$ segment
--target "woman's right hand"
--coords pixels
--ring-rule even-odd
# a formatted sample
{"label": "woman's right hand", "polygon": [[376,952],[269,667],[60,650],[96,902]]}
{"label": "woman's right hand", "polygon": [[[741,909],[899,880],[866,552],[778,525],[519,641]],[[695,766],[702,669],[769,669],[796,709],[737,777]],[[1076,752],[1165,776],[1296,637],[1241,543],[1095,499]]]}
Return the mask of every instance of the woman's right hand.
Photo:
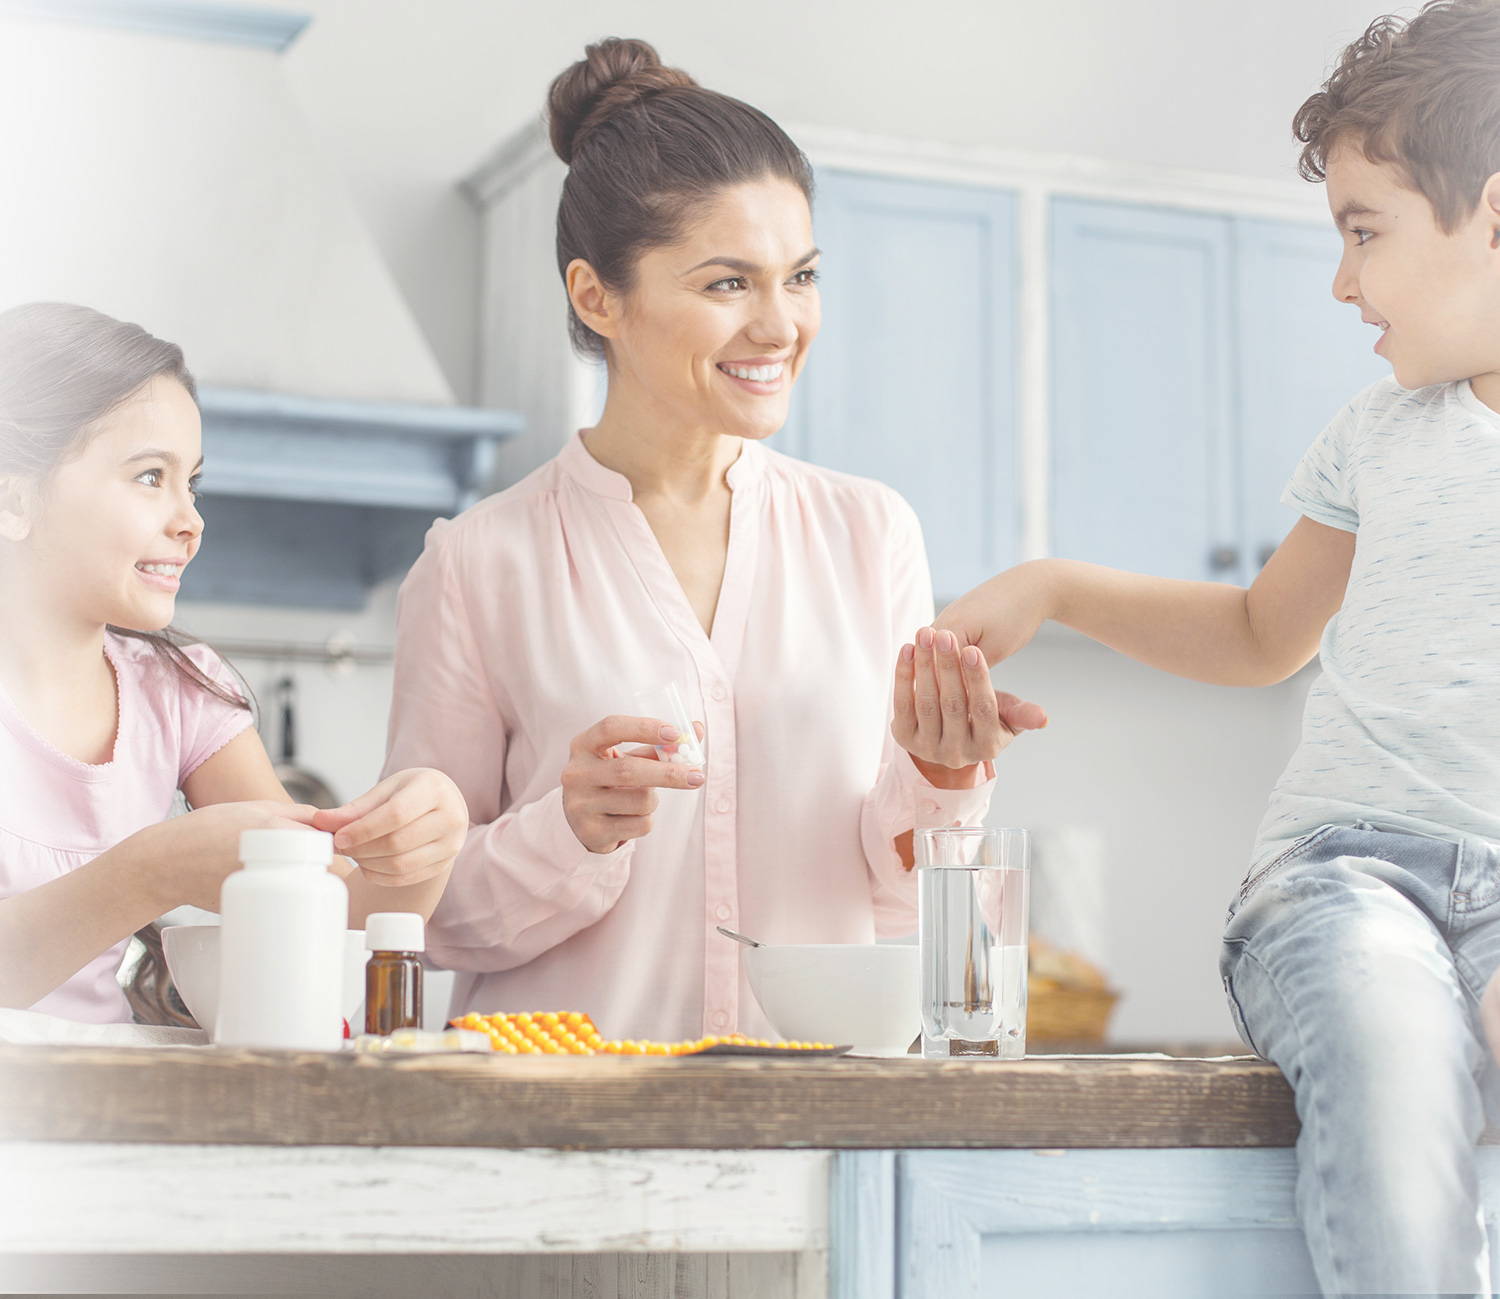
{"label": "woman's right hand", "polygon": [[255,829],[310,829],[318,809],[310,806],[270,800],[211,804],[141,831],[137,847],[158,899],[160,913],[184,904],[218,912],[223,879],[239,868],[239,838],[241,831]]}
{"label": "woman's right hand", "polygon": [[993,577],[947,606],[932,624],[935,630],[955,632],[960,648],[971,644],[978,647],[991,667],[1027,646],[1043,622],[1053,615],[1055,598],[1053,562],[1043,559],[1020,564]]}
{"label": "woman's right hand", "polygon": [[569,760],[562,773],[563,808],[571,831],[589,852],[601,854],[612,852],[628,841],[648,834],[652,827],[651,817],[658,805],[658,788],[697,789],[706,779],[701,771],[658,760],[653,747],[644,747],[621,753],[615,747],[626,743],[647,746],[675,743],[680,737],[676,729],[655,719],[611,715],[572,739]]}

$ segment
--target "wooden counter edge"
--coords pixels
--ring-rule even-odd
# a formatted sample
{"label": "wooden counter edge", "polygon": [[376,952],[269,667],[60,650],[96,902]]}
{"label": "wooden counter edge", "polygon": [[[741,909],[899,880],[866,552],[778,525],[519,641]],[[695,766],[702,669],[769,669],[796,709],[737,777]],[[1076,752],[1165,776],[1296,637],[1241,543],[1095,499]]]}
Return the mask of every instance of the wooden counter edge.
{"label": "wooden counter edge", "polygon": [[1253,1058],[1214,1060],[1037,1057],[1013,1062],[812,1059],[798,1060],[434,1056],[386,1057],[192,1048],[0,1046],[0,1140],[589,1149],[946,1148],[1118,1148],[1287,1146],[1298,1129],[1289,1091],[1278,1070]]}

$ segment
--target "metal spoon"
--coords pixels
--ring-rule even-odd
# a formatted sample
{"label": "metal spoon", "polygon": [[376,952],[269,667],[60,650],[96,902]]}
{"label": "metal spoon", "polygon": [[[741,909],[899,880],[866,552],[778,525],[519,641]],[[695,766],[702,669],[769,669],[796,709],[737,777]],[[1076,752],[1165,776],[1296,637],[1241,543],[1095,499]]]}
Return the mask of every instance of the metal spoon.
{"label": "metal spoon", "polygon": [[736,931],[727,928],[723,926],[716,926],[719,933],[737,942],[753,948],[764,946],[762,943]]}

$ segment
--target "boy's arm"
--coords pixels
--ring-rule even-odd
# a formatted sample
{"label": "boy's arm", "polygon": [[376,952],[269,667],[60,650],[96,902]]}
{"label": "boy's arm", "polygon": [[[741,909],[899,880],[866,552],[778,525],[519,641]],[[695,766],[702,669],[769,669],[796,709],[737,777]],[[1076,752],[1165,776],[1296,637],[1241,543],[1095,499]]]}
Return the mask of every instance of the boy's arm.
{"label": "boy's arm", "polygon": [[956,631],[965,642],[978,645],[992,665],[1027,644],[1042,622],[1050,618],[1153,667],[1207,683],[1245,686],[1274,684],[1293,674],[1314,656],[1324,627],[1342,602],[1354,554],[1355,534],[1304,519],[1296,524],[1250,588],[1151,577],[1068,560],[1032,561],[997,576],[946,608],[934,625]]}

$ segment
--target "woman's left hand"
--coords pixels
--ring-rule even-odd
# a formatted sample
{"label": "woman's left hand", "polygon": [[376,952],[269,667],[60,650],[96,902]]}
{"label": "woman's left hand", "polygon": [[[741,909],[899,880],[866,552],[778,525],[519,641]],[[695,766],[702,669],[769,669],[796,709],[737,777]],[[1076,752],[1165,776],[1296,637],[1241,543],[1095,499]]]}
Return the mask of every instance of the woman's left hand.
{"label": "woman's left hand", "polygon": [[965,788],[975,784],[974,766],[993,760],[1023,731],[1045,728],[1048,718],[1040,707],[994,688],[982,653],[974,646],[960,647],[955,633],[924,627],[917,632],[914,644],[903,645],[896,668],[892,732],[897,742],[907,751],[923,776],[933,785],[945,788]]}
{"label": "woman's left hand", "polygon": [[353,859],[372,882],[396,888],[435,879],[449,868],[465,840],[469,826],[466,804],[457,786],[448,776],[434,769],[415,768],[394,773],[363,795],[338,808],[318,812],[313,826],[333,833],[335,850]]}

